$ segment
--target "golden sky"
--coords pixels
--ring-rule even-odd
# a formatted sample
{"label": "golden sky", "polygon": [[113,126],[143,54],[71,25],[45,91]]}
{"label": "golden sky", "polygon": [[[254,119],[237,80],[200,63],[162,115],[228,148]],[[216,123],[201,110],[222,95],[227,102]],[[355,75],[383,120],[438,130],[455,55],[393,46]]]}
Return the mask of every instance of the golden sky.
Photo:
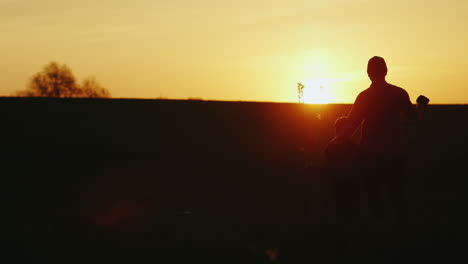
{"label": "golden sky", "polygon": [[[80,80],[92,75],[116,97],[143,98],[199,98],[216,100],[296,102],[296,82],[304,82],[310,91],[321,85],[331,102],[352,103],[359,92],[370,85],[365,71],[368,59],[375,55],[385,57],[389,67],[388,81],[407,90],[413,102],[420,93],[428,96],[433,103],[468,103],[468,1],[456,0],[286,0],[239,0],[235,1],[209,0],[0,0],[0,96],[6,96],[25,87],[30,77],[48,63],[54,61],[67,64]],[[309,92],[308,96],[324,96],[315,92]]]}

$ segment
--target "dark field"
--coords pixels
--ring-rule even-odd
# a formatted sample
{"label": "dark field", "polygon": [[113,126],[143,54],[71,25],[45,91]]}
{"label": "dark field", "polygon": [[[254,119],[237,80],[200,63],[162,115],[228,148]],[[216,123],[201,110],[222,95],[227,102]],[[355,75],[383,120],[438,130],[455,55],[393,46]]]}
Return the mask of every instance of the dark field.
{"label": "dark field", "polygon": [[382,229],[378,239],[369,240],[365,231],[352,233],[353,241],[345,251],[336,249],[337,236],[333,226],[333,197],[325,169],[323,150],[333,135],[333,122],[338,117],[347,114],[350,105],[313,106],[309,105],[269,103],[148,100],[117,100],[0,98],[1,121],[2,231],[3,248],[17,258],[66,262],[96,259],[106,262],[147,263],[268,263],[264,250],[270,248],[278,248],[280,263],[345,263],[339,259],[344,257],[346,263],[466,263],[467,186],[468,106],[456,105],[429,105],[425,120],[418,123],[404,122],[402,126],[405,144],[406,180],[410,213],[408,231],[395,230],[389,225]]}

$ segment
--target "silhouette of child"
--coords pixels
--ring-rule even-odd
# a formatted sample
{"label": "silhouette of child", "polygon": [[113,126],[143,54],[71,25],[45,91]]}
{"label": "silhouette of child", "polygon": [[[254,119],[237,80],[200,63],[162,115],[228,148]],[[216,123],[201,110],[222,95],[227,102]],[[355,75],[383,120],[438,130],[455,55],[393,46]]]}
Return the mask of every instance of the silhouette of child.
{"label": "silhouette of child", "polygon": [[[336,237],[339,253],[337,254],[342,254],[344,247],[349,244],[350,233],[355,225],[360,212],[359,208],[360,202],[360,185],[361,183],[359,175],[359,156],[358,145],[352,142],[350,136],[332,140],[326,148],[325,155],[327,162],[332,192],[335,201],[334,224],[334,232],[337,236]],[[335,122],[335,135],[342,134],[350,122],[347,117],[340,117]]]}
{"label": "silhouette of child", "polygon": [[[353,143],[349,135],[335,139],[330,142],[325,151],[325,155],[327,160],[328,167],[334,170],[338,169],[341,170],[345,170],[349,169],[356,168],[358,160],[358,148],[357,144]],[[346,117],[339,117],[335,122],[335,135],[342,134],[351,121]]]}

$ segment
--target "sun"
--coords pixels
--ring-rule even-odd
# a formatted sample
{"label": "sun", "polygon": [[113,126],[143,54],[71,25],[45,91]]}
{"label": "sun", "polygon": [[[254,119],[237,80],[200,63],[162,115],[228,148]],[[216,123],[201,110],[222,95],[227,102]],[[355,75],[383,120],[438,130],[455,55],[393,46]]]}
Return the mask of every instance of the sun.
{"label": "sun", "polygon": [[314,80],[312,81],[306,81],[304,84],[304,102],[308,104],[326,104],[330,103],[333,99],[331,95],[330,90],[328,86],[325,81],[319,80]]}

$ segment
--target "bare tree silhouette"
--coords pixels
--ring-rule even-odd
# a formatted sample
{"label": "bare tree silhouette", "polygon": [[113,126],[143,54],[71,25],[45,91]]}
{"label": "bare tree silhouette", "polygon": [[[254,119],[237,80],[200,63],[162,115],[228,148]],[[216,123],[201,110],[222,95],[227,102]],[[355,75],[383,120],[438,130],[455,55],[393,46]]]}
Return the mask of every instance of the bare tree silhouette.
{"label": "bare tree silhouette", "polygon": [[106,98],[110,97],[110,92],[104,88],[93,78],[89,78],[84,80],[81,86],[77,84],[76,79],[70,69],[64,64],[61,65],[55,62],[52,62],[45,66],[41,72],[39,72],[32,77],[26,90],[20,91],[15,93],[14,96],[35,97],[54,97],[58,98],[77,97]]}

